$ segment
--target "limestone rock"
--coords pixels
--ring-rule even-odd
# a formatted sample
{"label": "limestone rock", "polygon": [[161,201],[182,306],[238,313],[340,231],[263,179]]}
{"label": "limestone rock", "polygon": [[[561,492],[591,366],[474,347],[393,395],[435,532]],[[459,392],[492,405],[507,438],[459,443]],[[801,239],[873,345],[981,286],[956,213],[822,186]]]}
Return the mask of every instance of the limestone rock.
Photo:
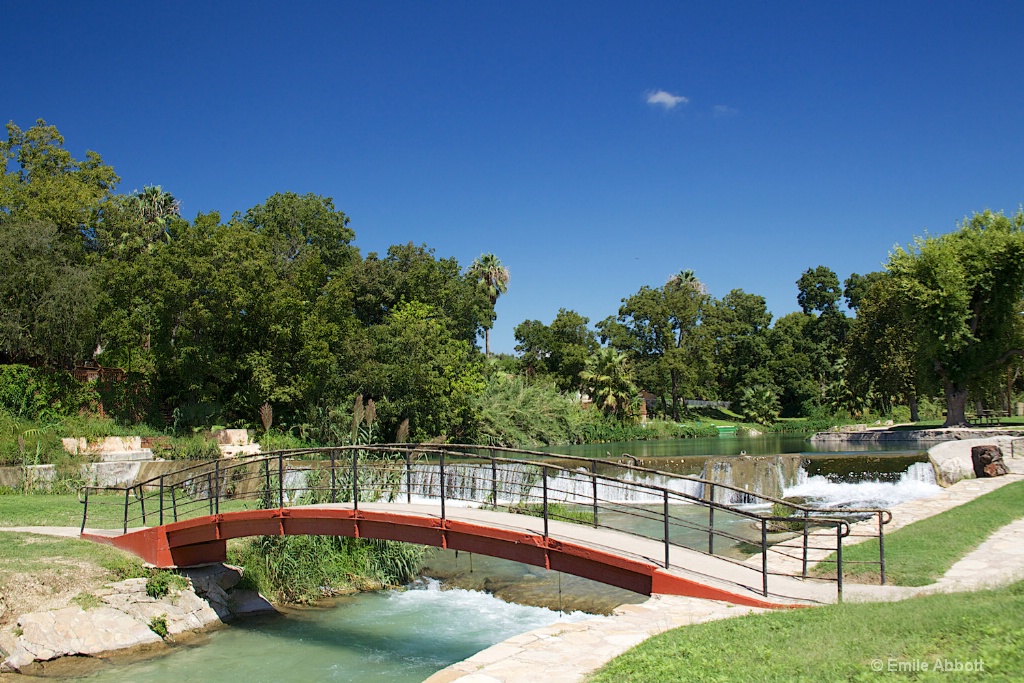
{"label": "limestone rock", "polygon": [[971,448],[971,457],[974,473],[977,478],[1002,476],[1010,473],[1004,462],[1002,451],[998,446],[986,444],[986,445],[975,446]]}
{"label": "limestone rock", "polygon": [[22,631],[16,642],[15,650],[6,661],[12,669],[19,669],[36,660],[45,661],[67,655],[96,655],[105,652],[161,642],[161,638],[145,624],[118,610],[108,607],[100,607],[88,610],[75,606],[49,612],[28,613],[19,619],[18,624]]}

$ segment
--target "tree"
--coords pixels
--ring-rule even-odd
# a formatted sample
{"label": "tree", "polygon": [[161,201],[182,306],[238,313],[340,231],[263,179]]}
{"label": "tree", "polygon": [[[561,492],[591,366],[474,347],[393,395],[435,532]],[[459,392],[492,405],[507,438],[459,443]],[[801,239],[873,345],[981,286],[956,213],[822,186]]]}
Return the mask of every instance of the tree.
{"label": "tree", "polygon": [[863,277],[871,280],[857,295],[857,316],[851,326],[847,351],[849,363],[846,382],[857,395],[866,396],[872,391],[885,408],[895,400],[906,403],[909,407],[912,421],[918,421],[918,380],[917,344],[912,321],[907,315],[909,311],[903,302],[899,287],[891,275],[884,273],[873,273]]}
{"label": "tree", "polygon": [[633,400],[637,395],[637,389],[631,378],[631,372],[627,356],[609,347],[599,349],[589,360],[586,369],[580,373],[583,385],[597,407],[607,414],[625,415]]}
{"label": "tree", "polygon": [[589,319],[574,311],[561,308],[549,327],[538,321],[525,321],[514,329],[517,342],[516,351],[522,354],[520,360],[528,376],[551,375],[560,391],[578,391],[581,386],[580,374],[585,367],[589,358],[598,349],[597,334],[588,327]]}
{"label": "tree", "polygon": [[772,384],[780,389],[781,414],[787,418],[803,414],[822,396],[822,387],[820,379],[824,370],[821,366],[823,357],[816,343],[808,333],[807,328],[814,320],[812,316],[801,312],[793,312],[778,319],[770,332],[768,340],[771,353],[769,364],[772,376]]}
{"label": "tree", "polygon": [[119,179],[112,167],[105,165],[97,152],[87,151],[85,160],[77,160],[63,147],[64,139],[54,127],[39,119],[33,127],[23,131],[12,122],[7,124],[8,139],[0,142],[0,224],[9,220],[39,221],[53,225],[61,237],[77,245],[91,239],[99,205],[113,190]]}
{"label": "tree", "polygon": [[842,293],[836,273],[825,266],[819,266],[815,268],[806,270],[797,281],[798,291],[798,303],[805,314],[810,314],[814,311],[821,313],[835,309]]}
{"label": "tree", "polygon": [[[495,255],[490,253],[480,255],[469,268],[469,274],[477,279],[484,290],[493,308],[498,298],[507,291],[507,287],[510,277],[509,271]],[[485,355],[490,357],[489,342],[489,334],[490,324],[484,328],[485,340]],[[490,322],[493,323],[493,316]]]}
{"label": "tree", "polygon": [[773,378],[768,368],[771,352],[768,342],[772,315],[767,309],[764,297],[747,293],[740,289],[734,289],[720,300],[712,300],[703,321],[703,328],[713,345],[719,395],[730,400],[738,400],[743,387],[771,384]]}
{"label": "tree", "polygon": [[739,406],[744,420],[757,423],[766,426],[773,424],[779,416],[779,403],[776,393],[771,387],[763,385],[756,385],[744,388],[740,393]]}
{"label": "tree", "polygon": [[363,261],[355,263],[346,276],[347,288],[352,292],[354,312],[359,321],[367,326],[383,324],[390,312],[403,302],[417,301],[429,305],[453,338],[462,339],[475,346],[479,336],[493,318],[493,305],[474,274],[464,272],[455,258],[436,258],[434,250],[422,245],[407,244],[390,246],[384,259],[371,251]]}
{"label": "tree", "polygon": [[965,407],[970,389],[991,374],[1003,370],[1011,359],[1024,354],[1019,311],[1024,289],[1024,210],[1019,209],[1012,217],[988,211],[963,220],[954,232],[939,236],[919,237],[907,248],[897,248],[890,256],[887,267],[907,308],[906,313],[915,331],[918,364],[944,392],[947,406],[946,426],[966,425]]}
{"label": "tree", "polygon": [[0,224],[0,361],[70,369],[78,358],[90,357],[95,344],[95,291],[93,270],[80,258],[80,253],[67,241],[60,238],[57,227],[51,223],[40,221],[8,221]]}
{"label": "tree", "polygon": [[409,419],[410,433],[415,441],[441,435],[456,439],[471,437],[475,419],[471,398],[483,389],[480,358],[468,341],[453,338],[430,306],[417,302],[398,305],[384,323],[370,331],[371,342],[370,355],[360,369],[360,390],[364,396],[375,400],[384,433],[391,433],[402,420]]}
{"label": "tree", "polygon": [[642,386],[662,395],[669,394],[673,419],[678,420],[680,399],[684,392],[697,392],[710,382],[712,369],[709,340],[700,327],[709,299],[701,283],[684,272],[670,278],[662,288],[654,289],[646,286],[627,299],[623,299],[616,318],[609,318],[598,324],[599,334],[617,349],[627,353],[636,370],[637,379]]}

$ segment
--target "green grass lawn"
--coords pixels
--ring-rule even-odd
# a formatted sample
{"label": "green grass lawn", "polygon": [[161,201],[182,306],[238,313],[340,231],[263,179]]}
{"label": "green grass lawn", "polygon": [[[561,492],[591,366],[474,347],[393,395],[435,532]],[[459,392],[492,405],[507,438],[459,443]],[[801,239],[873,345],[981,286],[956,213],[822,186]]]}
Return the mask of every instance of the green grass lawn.
{"label": "green grass lawn", "polygon": [[141,568],[141,561],[120,550],[109,546],[82,540],[6,532],[0,529],[0,572],[35,572],[54,567],[55,558],[61,562],[88,562],[113,571],[123,565],[136,565]]}
{"label": "green grass lawn", "polygon": [[[82,522],[83,506],[74,495],[24,494],[0,494],[0,528],[14,526],[80,526]],[[87,523],[88,528],[115,529],[123,527],[124,497],[119,495],[91,495]],[[190,518],[208,514],[207,501],[191,501],[179,498],[178,502],[181,518]],[[254,508],[258,505],[256,500],[232,500],[220,502],[220,512],[227,512]],[[152,498],[147,497],[148,525],[158,524],[157,505]],[[137,502],[130,507],[131,518],[129,524],[134,527],[140,525],[139,507]],[[165,503],[165,522],[172,522],[169,498]]]}
{"label": "green grass lawn", "polygon": [[[1024,516],[1024,481],[1019,481],[1002,487],[955,508],[906,526],[885,536],[887,583],[909,586],[919,586],[931,584],[939,578],[957,561],[980,544],[997,529]],[[847,565],[847,561],[878,561],[878,543],[876,538],[844,549],[844,579],[849,581],[878,582],[878,565]],[[815,569],[818,574],[834,573],[834,565],[823,564]]]}
{"label": "green grass lawn", "polygon": [[[588,680],[592,683],[738,682],[787,683],[796,682],[906,680],[923,681],[1020,681],[1024,676],[1024,581],[999,590],[920,597],[896,603],[844,604],[747,616],[678,628],[652,638],[607,664]],[[982,671],[935,671],[936,661],[945,666],[945,661],[983,667]]]}

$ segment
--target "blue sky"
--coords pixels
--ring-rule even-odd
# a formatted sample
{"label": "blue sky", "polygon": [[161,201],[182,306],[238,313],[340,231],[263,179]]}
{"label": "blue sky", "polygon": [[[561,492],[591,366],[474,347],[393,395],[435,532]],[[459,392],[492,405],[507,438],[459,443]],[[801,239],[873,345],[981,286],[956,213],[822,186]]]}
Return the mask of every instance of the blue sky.
{"label": "blue sky", "polygon": [[765,296],[776,318],[797,309],[795,282],[803,270],[823,263],[844,277],[878,269],[891,248],[925,232],[946,233],[963,215],[988,208],[1013,212],[1024,199],[1024,3],[1008,2],[412,2],[25,3],[3,0],[4,64],[0,117],[27,128],[39,116],[58,127],[75,156],[94,149],[122,175],[121,192],[158,183],[181,200],[185,216],[218,209],[225,218],[282,190],[327,195],[350,216],[363,254],[412,240],[467,265],[483,252],[495,252],[511,270],[510,292],[498,302],[492,349],[512,352],[514,326],[528,318],[550,322],[561,306],[574,309],[596,321],[615,313],[621,298],[691,268],[717,297],[736,287]]}

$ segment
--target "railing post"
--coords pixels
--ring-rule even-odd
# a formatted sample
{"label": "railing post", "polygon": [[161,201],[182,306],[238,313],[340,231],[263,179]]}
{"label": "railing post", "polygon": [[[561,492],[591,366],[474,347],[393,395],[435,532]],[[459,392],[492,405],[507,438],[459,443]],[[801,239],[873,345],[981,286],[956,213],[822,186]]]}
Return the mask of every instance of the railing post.
{"label": "railing post", "polygon": [[279,507],[283,508],[285,503],[284,494],[284,476],[283,453],[279,453],[278,456],[279,494]]}
{"label": "railing post", "polygon": [[207,490],[209,510],[209,514],[214,514],[213,486],[212,479],[212,474],[208,471],[206,475],[207,483]]}
{"label": "railing post", "polygon": [[125,490],[124,513],[123,533],[127,534],[128,524],[129,493],[130,489],[126,485]]}
{"label": "railing post", "polygon": [[219,514],[220,470],[219,459],[215,461],[214,486],[214,510],[215,514]]}
{"label": "railing post", "polygon": [[665,569],[669,568],[670,564],[670,534],[669,511],[669,493],[666,488],[663,492],[663,510],[664,532],[665,560]]}
{"label": "railing post", "polygon": [[412,486],[411,463],[411,451],[406,450],[405,454],[406,468],[406,477],[407,499],[407,504],[411,504]]}
{"label": "railing post", "polygon": [[803,547],[802,558],[802,577],[807,579],[808,571],[808,511],[804,509],[803,514],[804,518],[803,523],[803,538],[802,543]]}
{"label": "railing post", "polygon": [[546,465],[542,467],[542,483],[543,507],[542,511],[543,515],[544,531],[543,535],[546,539],[549,534],[549,516],[547,475],[548,469]]}
{"label": "railing post", "polygon": [[492,495],[493,509],[498,510],[498,494],[497,471],[497,464],[493,454],[493,449],[490,449],[491,456],[492,482]]}
{"label": "railing post", "polygon": [[353,509],[358,510],[358,449],[352,449],[352,489]]}
{"label": "railing post", "polygon": [[159,512],[159,525],[163,527],[164,521],[164,494],[165,484],[164,477],[162,474],[159,480],[159,501],[160,505]]}
{"label": "railing post", "polygon": [[883,512],[879,511],[878,515],[879,527],[879,546],[880,568],[880,581],[882,585],[886,584],[885,558],[884,545],[884,535]]}
{"label": "railing post", "polygon": [[145,501],[145,493],[143,488],[141,484],[138,487],[138,492],[137,497],[139,498],[141,511],[142,521],[142,525],[147,526],[146,516]]}
{"label": "railing post", "polygon": [[762,557],[763,590],[763,594],[766,598],[768,595],[768,569],[767,546],[767,519],[764,517],[761,518],[761,535]]}
{"label": "railing post", "polygon": [[85,487],[84,492],[84,502],[82,522],[81,527],[80,534],[84,533],[86,522],[88,510],[89,487]]}
{"label": "railing post", "polygon": [[593,522],[595,529],[598,525],[598,490],[597,467],[597,459],[591,460],[592,468],[591,472],[592,482],[593,508]]}
{"label": "railing post", "polygon": [[336,451],[332,450],[330,453],[330,485],[331,503],[337,503],[336,473]]}
{"label": "railing post", "polygon": [[837,533],[837,548],[836,552],[837,562],[837,599],[840,604],[843,600],[843,576],[842,553],[842,523],[837,523],[836,527]]}
{"label": "railing post", "polygon": [[176,523],[178,519],[176,500],[176,489],[172,484],[171,490],[172,506],[173,518]]}
{"label": "railing post", "polygon": [[439,463],[439,478],[441,513],[441,519],[445,520],[445,454],[443,450],[440,452]]}
{"label": "railing post", "polygon": [[708,535],[708,555],[714,555],[714,514],[715,510],[714,503],[714,484],[710,484],[709,512]]}

